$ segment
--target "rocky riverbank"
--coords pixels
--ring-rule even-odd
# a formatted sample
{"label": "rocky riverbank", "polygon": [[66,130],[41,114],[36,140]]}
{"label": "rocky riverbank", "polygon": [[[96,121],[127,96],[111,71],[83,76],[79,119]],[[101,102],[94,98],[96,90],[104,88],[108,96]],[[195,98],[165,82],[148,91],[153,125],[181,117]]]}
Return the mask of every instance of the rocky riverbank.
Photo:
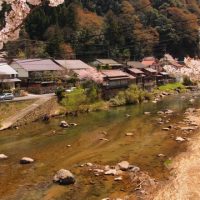
{"label": "rocky riverbank", "polygon": [[[200,200],[200,192],[199,188],[200,184],[200,168],[199,170],[200,162],[200,139],[199,130],[197,130],[197,134],[190,138],[188,145],[187,151],[182,153],[175,158],[172,163],[170,167],[172,171],[171,170],[171,175],[170,180],[166,183],[159,186],[159,190],[150,198],[147,199],[158,200],[190,200],[188,199],[195,200]],[[190,108],[185,113],[185,120],[179,124],[189,127],[200,127],[200,109],[196,109]],[[189,128],[182,127],[181,129],[186,138],[193,130]]]}

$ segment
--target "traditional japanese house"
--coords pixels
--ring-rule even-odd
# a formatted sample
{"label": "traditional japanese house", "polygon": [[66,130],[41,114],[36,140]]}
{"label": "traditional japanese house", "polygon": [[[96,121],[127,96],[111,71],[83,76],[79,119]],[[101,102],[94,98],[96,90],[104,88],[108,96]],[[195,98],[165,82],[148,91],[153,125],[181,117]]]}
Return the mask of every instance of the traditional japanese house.
{"label": "traditional japanese house", "polygon": [[104,87],[111,89],[112,88],[125,88],[129,86],[129,84],[134,83],[136,82],[136,78],[133,76],[120,70],[102,70],[101,72],[103,75],[103,83]]}
{"label": "traditional japanese house", "polygon": [[159,72],[163,71],[163,67],[160,65],[159,60],[158,60],[154,57],[145,57],[144,59],[143,57],[142,64],[146,67],[151,68],[157,70],[155,71]]}
{"label": "traditional japanese house", "polygon": [[123,68],[123,65],[112,59],[96,59],[92,64],[99,69],[119,69]]}
{"label": "traditional japanese house", "polygon": [[103,76],[103,80],[102,89],[103,98],[108,99],[115,96],[120,90],[123,90],[127,88],[131,84],[135,84],[136,82],[136,78],[133,76],[127,73],[120,70],[102,70],[101,72]]}
{"label": "traditional japanese house", "polygon": [[150,68],[145,68],[141,71],[143,71],[145,75],[145,78],[143,80],[144,88],[148,90],[150,90],[155,87],[157,82],[156,83],[157,77],[158,72],[154,69]]}
{"label": "traditional japanese house", "polygon": [[55,63],[50,59],[22,59],[24,60],[15,59],[11,64],[12,68],[17,71],[18,75],[22,82],[21,83],[21,87],[28,90],[29,92],[38,93],[47,93],[54,92],[56,87],[57,87],[57,81],[58,81],[62,78],[63,74],[63,70],[60,66]]}
{"label": "traditional japanese house", "polygon": [[21,80],[19,79],[18,78],[18,73],[10,66],[6,63],[0,63],[0,89],[2,90],[7,89],[11,90],[15,89],[16,86],[19,85],[19,84]]}
{"label": "traditional japanese house", "polygon": [[143,88],[143,82],[145,81],[143,81],[145,77],[145,76],[144,72],[136,68],[129,68],[125,70],[128,72],[126,73],[128,73],[136,78],[136,83],[139,87]]}

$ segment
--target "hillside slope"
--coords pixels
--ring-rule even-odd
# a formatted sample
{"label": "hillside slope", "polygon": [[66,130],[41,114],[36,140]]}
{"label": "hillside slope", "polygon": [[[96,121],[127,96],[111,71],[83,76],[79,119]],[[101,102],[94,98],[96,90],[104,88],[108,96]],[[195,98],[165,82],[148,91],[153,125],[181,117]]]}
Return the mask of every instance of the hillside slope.
{"label": "hillside slope", "polygon": [[42,57],[51,56],[61,58],[69,58],[76,57],[88,60],[98,57],[109,57],[125,59],[133,58],[138,59],[150,55],[161,56],[166,52],[170,52],[173,56],[181,58],[187,55],[195,56],[199,54],[198,43],[198,31],[200,19],[200,4],[199,0],[165,0],[164,2],[161,0],[89,0],[66,0],[64,4],[56,8],[51,8],[45,6],[34,11],[27,20],[24,31],[22,33],[21,39],[31,39],[36,41],[32,42],[28,40],[24,42],[21,41],[6,45],[10,56],[33,57]]}

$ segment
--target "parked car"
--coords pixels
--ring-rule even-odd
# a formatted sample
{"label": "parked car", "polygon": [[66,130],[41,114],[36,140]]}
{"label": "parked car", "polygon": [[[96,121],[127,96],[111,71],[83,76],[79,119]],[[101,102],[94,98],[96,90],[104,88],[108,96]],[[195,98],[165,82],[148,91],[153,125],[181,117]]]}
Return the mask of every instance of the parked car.
{"label": "parked car", "polygon": [[1,102],[3,100],[10,100],[14,99],[14,95],[11,93],[2,93],[4,94],[0,94],[0,98]]}

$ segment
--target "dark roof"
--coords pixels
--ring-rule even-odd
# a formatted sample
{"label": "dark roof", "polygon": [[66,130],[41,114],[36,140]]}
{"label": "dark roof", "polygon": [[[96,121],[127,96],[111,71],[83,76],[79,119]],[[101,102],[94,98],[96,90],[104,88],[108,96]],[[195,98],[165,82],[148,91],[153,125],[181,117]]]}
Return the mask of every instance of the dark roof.
{"label": "dark roof", "polygon": [[58,71],[63,70],[63,69],[50,59],[25,59],[21,60],[15,59],[14,62],[15,62],[27,71]]}
{"label": "dark roof", "polygon": [[136,74],[144,74],[144,72],[136,68],[130,68],[127,70]]}
{"label": "dark roof", "polygon": [[141,69],[147,67],[140,62],[136,61],[129,61],[128,63],[127,61],[127,66],[129,66],[133,68],[136,68]]}
{"label": "dark roof", "polygon": [[119,63],[112,59],[96,59],[96,62],[97,60],[100,64],[105,65],[116,66],[120,66],[123,65]]}
{"label": "dark roof", "polygon": [[152,73],[156,73],[157,71],[155,69],[149,68],[145,68],[145,70]]}
{"label": "dark roof", "polygon": [[112,78],[117,78],[121,79],[119,78],[123,79],[126,78],[131,79],[135,79],[135,77],[127,73],[117,69],[115,70],[102,70],[101,73],[102,73],[104,77],[110,78],[114,79]]}

